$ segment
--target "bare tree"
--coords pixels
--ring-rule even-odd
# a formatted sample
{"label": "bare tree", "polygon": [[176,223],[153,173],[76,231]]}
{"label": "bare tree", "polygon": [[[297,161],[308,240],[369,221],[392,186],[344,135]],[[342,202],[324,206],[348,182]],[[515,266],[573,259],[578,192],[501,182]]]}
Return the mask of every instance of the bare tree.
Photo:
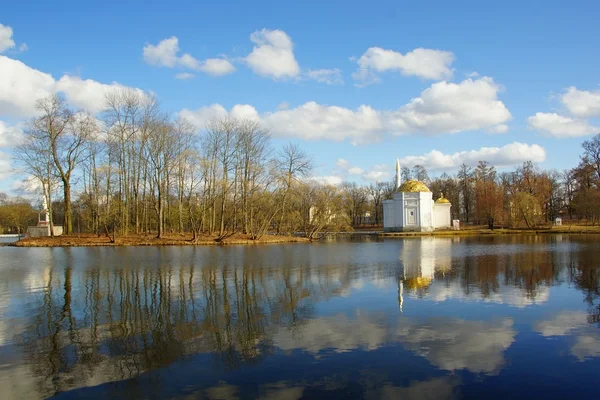
{"label": "bare tree", "polygon": [[375,217],[373,221],[375,225],[379,225],[382,220],[383,211],[382,206],[382,201],[384,200],[386,185],[384,182],[377,182],[374,184],[369,184],[368,190],[371,200],[373,203],[373,209]]}
{"label": "bare tree", "polygon": [[588,161],[593,168],[596,174],[596,178],[600,180],[600,133],[591,139],[583,142],[582,146],[584,150],[584,156]]}
{"label": "bare tree", "polygon": [[46,195],[47,199],[48,215],[50,230],[50,235],[54,237],[54,229],[52,199],[52,195],[58,184],[54,171],[55,169],[51,152],[44,133],[35,128],[35,124],[30,122],[24,132],[23,141],[17,146],[14,154],[14,158],[22,171],[34,177],[41,187],[42,195]]}
{"label": "bare tree", "polygon": [[[97,128],[94,118],[88,114],[84,113],[75,114],[68,108],[64,99],[57,95],[52,95],[37,102],[36,107],[42,116],[33,119],[25,133],[27,146],[47,147],[53,164],[54,171],[61,181],[63,189],[64,215],[64,234],[72,234],[71,187],[71,180],[74,171],[85,155],[85,144],[88,138]],[[31,162],[42,165],[37,161]]]}
{"label": "bare tree", "polygon": [[297,144],[287,143],[279,152],[276,159],[276,164],[279,175],[283,185],[283,191],[281,213],[279,223],[277,226],[277,232],[280,233],[285,219],[293,182],[299,178],[308,176],[313,167],[313,161]]}
{"label": "bare tree", "polygon": [[224,238],[226,229],[226,205],[231,185],[229,175],[232,171],[235,165],[235,155],[237,150],[239,129],[239,122],[233,118],[228,117],[209,121],[207,128],[216,145],[216,159],[219,163],[221,174],[219,217],[219,239]]}
{"label": "bare tree", "polygon": [[238,157],[241,173],[240,172],[242,206],[243,232],[248,233],[250,226],[250,209],[254,203],[254,198],[258,192],[260,192],[265,183],[262,178],[266,174],[268,143],[270,138],[267,130],[261,128],[257,121],[249,120],[242,120],[239,124],[239,134]]}
{"label": "bare tree", "polygon": [[411,172],[412,174],[413,179],[418,180],[423,182],[427,182],[429,181],[429,177],[427,171],[425,167],[417,164],[413,167]]}
{"label": "bare tree", "polygon": [[151,168],[150,175],[155,192],[155,199],[154,204],[157,220],[157,237],[162,238],[165,232],[165,204],[169,189],[167,178],[175,164],[177,157],[177,136],[172,125],[165,118],[151,123],[153,127],[149,132],[147,153]]}
{"label": "bare tree", "polygon": [[473,183],[474,181],[473,176],[473,172],[471,167],[463,163],[460,167],[458,174],[458,178],[460,194],[460,197],[462,201],[462,207],[464,220],[468,223],[473,209],[474,194]]}

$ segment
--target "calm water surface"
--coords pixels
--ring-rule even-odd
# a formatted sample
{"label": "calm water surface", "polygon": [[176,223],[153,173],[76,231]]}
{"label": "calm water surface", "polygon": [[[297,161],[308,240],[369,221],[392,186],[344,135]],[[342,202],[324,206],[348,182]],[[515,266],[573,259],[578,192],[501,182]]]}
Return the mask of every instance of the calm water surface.
{"label": "calm water surface", "polygon": [[400,398],[597,398],[600,375],[600,236],[517,236],[481,238],[425,238],[260,246],[194,247],[81,248],[29,249],[0,247],[0,397],[4,400],[16,399],[57,398],[297,399]]}

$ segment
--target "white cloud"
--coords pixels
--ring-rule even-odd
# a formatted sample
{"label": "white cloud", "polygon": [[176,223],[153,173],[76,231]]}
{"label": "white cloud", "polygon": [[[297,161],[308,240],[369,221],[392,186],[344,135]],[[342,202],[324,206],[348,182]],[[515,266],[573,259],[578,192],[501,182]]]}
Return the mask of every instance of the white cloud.
{"label": "white cloud", "polygon": [[439,302],[443,302],[450,299],[472,302],[483,302],[487,303],[504,304],[519,308],[525,308],[529,306],[542,304],[547,302],[549,298],[549,289],[546,287],[539,287],[535,297],[527,296],[521,288],[506,286],[502,286],[490,293],[483,294],[476,288],[467,293],[465,292],[464,287],[461,287],[459,282],[447,282],[435,281],[428,289],[428,295],[434,301]]}
{"label": "white cloud", "polygon": [[309,179],[325,185],[331,185],[335,186],[340,185],[343,181],[342,177],[335,175],[329,175],[327,176],[314,176],[309,178]]}
{"label": "white cloud", "polygon": [[9,153],[2,151],[0,151],[0,180],[2,180],[8,177],[13,173],[11,165],[12,158]]}
{"label": "white cloud", "polygon": [[[64,75],[56,84],[57,91],[64,93],[69,103],[74,107],[83,109],[93,114],[97,113],[104,109],[105,101],[105,97],[108,92],[119,89],[127,89],[129,88],[116,82],[109,84],[105,84],[89,79],[83,79],[77,76]],[[137,91],[141,96],[145,93],[140,89],[132,89]]]}
{"label": "white cloud", "polygon": [[359,143],[376,140],[376,136],[384,129],[379,113],[370,106],[363,105],[354,110],[342,107],[322,105],[315,102],[309,102],[295,108],[264,114],[262,118],[265,125],[277,136],[292,137],[307,139],[327,139],[335,141],[349,140],[353,143]]}
{"label": "white cloud", "polygon": [[221,76],[234,72],[235,68],[228,60],[220,58],[212,58],[202,61],[196,59],[188,53],[179,56],[179,41],[177,37],[173,36],[159,42],[157,45],[148,44],[143,49],[143,58],[148,64],[170,68],[179,67],[190,69],[203,72],[213,76]]}
{"label": "white cloud", "polygon": [[216,104],[193,111],[185,109],[179,113],[200,128],[204,127],[207,120],[212,118],[227,115],[235,116],[241,109],[245,109],[245,115],[250,115],[261,120],[274,136],[293,137],[307,139],[327,139],[337,141],[348,139],[354,142],[362,142],[364,138],[370,138],[381,131],[383,127],[378,112],[368,106],[361,106],[355,111],[342,107],[321,105],[314,102],[308,102],[301,106],[291,109],[283,109],[273,112],[268,112],[260,116],[254,107],[247,105],[235,105],[229,113],[223,106]]}
{"label": "white cloud", "polygon": [[570,87],[560,96],[560,100],[569,115],[565,115],[560,113],[549,113],[539,112],[534,115],[529,117],[527,121],[530,128],[536,130],[545,135],[559,138],[570,137],[580,137],[600,133],[600,127],[592,125],[586,118],[600,117],[600,91],[591,91],[579,90],[575,87]]}
{"label": "white cloud", "polygon": [[336,162],[336,166],[345,170],[346,170],[351,167],[349,161],[346,160],[342,158],[339,158]]}
{"label": "white cloud", "polygon": [[439,80],[452,77],[453,72],[450,67],[455,58],[452,52],[430,49],[418,48],[405,54],[377,47],[370,47],[362,56],[356,60],[360,68],[353,74],[353,78],[360,82],[359,87],[373,83],[379,82],[378,73],[390,71],[399,71],[402,75],[411,76],[416,76],[424,79]]}
{"label": "white cloud", "polygon": [[500,124],[490,128],[486,131],[490,132],[488,133],[499,134],[508,132],[509,128],[508,125],[504,124]]}
{"label": "white cloud", "polygon": [[214,118],[221,118],[227,116],[229,113],[224,107],[219,104],[213,104],[209,106],[202,107],[194,111],[188,109],[184,109],[179,112],[180,116],[186,119],[197,127],[202,129],[206,127],[206,123],[210,120]]}
{"label": "white cloud", "polygon": [[575,87],[569,87],[566,92],[561,97],[561,102],[564,104],[571,114],[577,117],[582,118],[600,117],[600,90],[596,91],[587,91],[579,90]]}
{"label": "white cloud", "polygon": [[385,164],[379,164],[368,170],[355,166],[354,166],[348,161],[340,157],[336,162],[337,171],[339,175],[342,175],[342,177],[346,177],[349,175],[359,176],[364,180],[373,182],[386,180],[391,177],[389,170],[389,166]]}
{"label": "white cloud", "polygon": [[210,75],[215,76],[221,76],[226,75],[235,71],[235,67],[226,59],[215,58],[211,58],[201,62],[197,69]]}
{"label": "white cloud", "polygon": [[421,156],[408,156],[400,159],[401,165],[409,166],[418,165],[425,165],[428,170],[440,170],[455,169],[463,163],[474,166],[481,160],[489,162],[497,167],[517,165],[521,164],[526,161],[543,162],[546,157],[546,152],[544,148],[536,144],[529,145],[524,143],[514,142],[501,147],[483,147],[477,150],[463,151],[450,154],[446,154],[438,150],[434,150]]}
{"label": "white cloud", "polygon": [[533,327],[545,337],[558,336],[571,336],[570,345],[570,352],[581,361],[591,357],[595,358],[600,356],[600,335],[596,327],[588,323],[586,313],[578,311],[564,311],[557,314],[550,320],[544,320],[537,322]]}
{"label": "white cloud", "polygon": [[156,45],[147,44],[143,49],[143,57],[146,62],[153,65],[171,67],[175,67],[178,62],[178,58],[177,53],[179,52],[178,37],[173,36],[160,42]]}
{"label": "white cloud", "polygon": [[352,175],[360,175],[364,173],[364,171],[362,168],[358,167],[353,167],[349,169],[348,168],[348,173]]}
{"label": "white cloud", "polygon": [[398,110],[387,114],[387,119],[391,130],[398,134],[412,132],[431,133],[454,133],[467,130],[488,129],[504,124],[512,118],[511,114],[503,103],[497,97],[502,88],[489,77],[484,77],[475,80],[467,79],[459,83],[454,83],[444,81],[435,83],[430,87],[422,92],[420,97],[412,99],[409,103]]}
{"label": "white cloud", "polygon": [[259,120],[260,118],[255,108],[249,105],[235,105],[229,112],[221,104],[212,104],[212,105],[204,107],[194,111],[185,109],[179,112],[179,115],[187,120],[197,127],[203,129],[210,120],[227,117],[242,119]]}
{"label": "white cloud", "polygon": [[600,132],[600,127],[596,127],[589,124],[586,120],[578,119],[560,115],[556,113],[547,113],[537,112],[534,116],[530,116],[527,121],[529,127],[549,136],[558,137],[577,137],[595,134]]}
{"label": "white cloud", "polygon": [[504,351],[513,343],[516,333],[513,326],[513,322],[510,318],[494,321],[474,321],[445,318],[431,318],[424,323],[408,320],[397,328],[396,335],[406,346],[417,354],[426,358],[440,368],[447,370],[457,370],[466,369],[472,372],[483,372],[490,373],[498,371],[504,363]]}
{"label": "white cloud", "polygon": [[504,352],[512,343],[516,334],[511,318],[493,321],[471,321],[441,317],[424,319],[418,318],[401,318],[392,323],[384,322],[381,316],[358,312],[351,318],[345,315],[338,315],[310,320],[295,331],[280,329],[273,336],[273,344],[285,351],[300,349],[313,354],[318,354],[326,348],[339,353],[360,349],[371,351],[390,343],[400,343],[405,347],[439,367],[446,370],[457,370],[466,369],[473,372],[496,372],[504,363]]}
{"label": "white cloud", "polygon": [[13,29],[9,26],[4,25],[0,23],[0,53],[1,53],[7,50],[15,47],[15,43],[12,37],[13,35]]}
{"label": "white cloud", "polygon": [[181,72],[183,73],[177,73],[175,76],[176,79],[185,80],[192,79],[196,76],[194,74],[186,72]]}
{"label": "white cloud", "polygon": [[[490,78],[485,77],[478,80],[469,79],[459,83],[438,82],[422,92],[420,97],[413,99],[407,104],[396,110],[379,111],[365,104],[353,109],[338,106],[324,105],[311,101],[297,107],[263,113],[260,118],[265,127],[269,128],[274,136],[291,137],[312,140],[325,139],[335,141],[347,140],[354,144],[359,144],[378,141],[387,133],[397,135],[422,133],[427,134],[456,133],[462,131],[482,129],[504,129],[503,124],[511,119],[511,114],[502,102],[496,98],[501,88]],[[215,105],[194,111],[184,109],[181,113],[192,121],[201,121],[196,125],[203,128],[208,110],[218,111],[223,114],[228,112],[220,105]],[[258,117],[258,113],[254,108],[252,113]]]}
{"label": "white cloud", "polygon": [[42,186],[39,180],[32,175],[27,175],[21,180],[14,180],[11,185],[11,190],[21,196],[28,197],[37,196],[41,196],[42,190]]}
{"label": "white cloud", "polygon": [[[0,100],[0,116],[6,116],[15,118],[22,117],[30,117],[37,114],[36,107],[37,100],[58,92],[63,93],[71,106],[83,109],[92,113],[96,113],[103,109],[106,94],[109,90],[129,88],[116,82],[105,84],[89,79],[83,79],[77,76],[64,75],[57,82],[51,75],[32,68],[19,61],[4,56],[0,56]],[[142,89],[132,89],[142,93]]]}
{"label": "white cloud", "polygon": [[573,312],[562,312],[557,314],[550,320],[546,320],[538,321],[533,328],[544,336],[564,336],[578,329],[588,326],[587,319],[587,313],[575,311]]}
{"label": "white cloud", "polygon": [[392,175],[389,170],[389,166],[385,164],[380,164],[373,167],[373,168],[363,174],[362,177],[364,180],[374,182],[380,182],[385,181],[390,179]]}
{"label": "white cloud", "polygon": [[53,93],[55,89],[55,81],[51,75],[32,68],[19,61],[0,55],[0,97],[0,116],[25,117],[35,115],[36,111],[35,109],[36,101]]}
{"label": "white cloud", "polygon": [[300,68],[293,53],[293,44],[290,37],[283,31],[279,30],[275,30],[262,29],[262,30],[253,32],[250,36],[250,40],[255,44],[251,53],[245,59],[245,61],[255,74],[276,79],[291,78],[298,76],[300,72]]}
{"label": "white cloud", "polygon": [[5,122],[0,120],[0,148],[14,146],[20,142],[22,137],[22,132],[19,126],[10,126]]}
{"label": "white cloud", "polygon": [[344,84],[340,69],[334,68],[336,69],[310,69],[306,72],[305,76],[309,79],[315,80],[320,83],[324,83],[329,85],[338,84]]}

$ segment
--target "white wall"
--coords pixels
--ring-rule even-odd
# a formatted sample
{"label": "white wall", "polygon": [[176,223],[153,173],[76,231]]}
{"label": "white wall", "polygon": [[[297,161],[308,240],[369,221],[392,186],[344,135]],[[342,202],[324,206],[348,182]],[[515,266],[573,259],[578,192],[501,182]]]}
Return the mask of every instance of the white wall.
{"label": "white wall", "polygon": [[[431,231],[436,227],[450,227],[450,217],[449,204],[441,205],[439,213],[433,200],[431,192],[411,193],[398,192],[394,194],[393,200],[386,200],[383,202],[384,216],[384,230],[388,231],[403,230]],[[406,226],[405,206],[407,201],[416,203],[417,218],[415,226]],[[436,221],[439,221],[440,226]],[[435,214],[437,211],[439,215]]]}
{"label": "white wall", "polygon": [[433,207],[432,192],[422,192],[418,193],[419,197],[419,208],[421,231],[429,231],[433,230],[433,214],[432,216]]}
{"label": "white wall", "polygon": [[384,230],[392,230],[395,226],[395,205],[393,200],[384,200],[382,204],[383,204],[383,214]]}
{"label": "white wall", "polygon": [[433,210],[434,222],[434,228],[447,228],[451,227],[451,215],[450,210],[452,205],[448,203],[440,203],[438,204],[434,204]]}
{"label": "white wall", "polygon": [[[32,237],[50,237],[50,225],[47,226],[32,226],[28,227],[27,232],[27,236]],[[53,226],[54,236],[59,236],[63,234],[63,226]]]}
{"label": "white wall", "polygon": [[405,194],[401,192],[394,194],[395,208],[395,226],[398,228],[404,227],[405,221],[405,213],[404,208]]}

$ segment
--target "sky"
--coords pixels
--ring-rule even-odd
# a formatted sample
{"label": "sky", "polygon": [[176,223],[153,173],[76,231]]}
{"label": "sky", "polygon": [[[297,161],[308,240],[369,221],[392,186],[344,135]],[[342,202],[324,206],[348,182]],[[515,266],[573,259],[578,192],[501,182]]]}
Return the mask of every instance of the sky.
{"label": "sky", "polygon": [[429,1],[425,2],[381,1],[221,2],[178,1],[164,2],[130,0],[125,2],[15,1],[2,5],[0,15],[0,191],[17,192],[23,177],[13,169],[12,150],[26,121],[35,116],[35,100],[56,92],[62,94],[73,108],[97,113],[101,110],[105,92],[115,87],[129,87],[153,92],[165,110],[188,119],[201,130],[209,118],[226,115],[257,119],[270,130],[275,148],[291,140],[315,158],[314,178],[334,184],[347,180],[363,183],[392,179],[397,157],[403,166],[424,165],[432,175],[455,172],[462,162],[473,165],[484,159],[501,169],[514,167],[530,159],[542,168],[562,170],[578,164],[582,142],[600,133],[600,47],[599,1]]}

